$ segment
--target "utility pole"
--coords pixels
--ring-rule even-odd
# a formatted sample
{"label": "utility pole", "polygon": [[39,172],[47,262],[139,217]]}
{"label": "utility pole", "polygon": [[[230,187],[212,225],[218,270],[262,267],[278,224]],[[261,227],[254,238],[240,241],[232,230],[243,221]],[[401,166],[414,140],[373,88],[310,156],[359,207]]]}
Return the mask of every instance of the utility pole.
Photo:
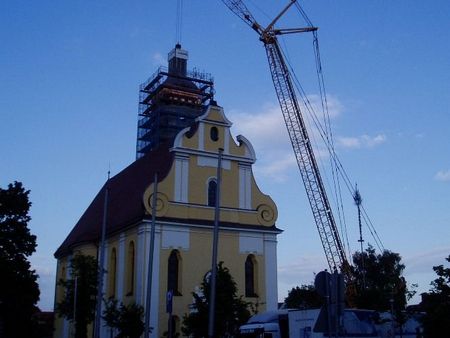
{"label": "utility pole", "polygon": [[155,232],[156,215],[157,193],[157,185],[158,175],[155,171],[154,178],[154,189],[152,199],[152,218],[151,227],[150,244],[148,262],[147,281],[146,302],[145,313],[144,334],[144,338],[149,338],[151,330],[150,325],[151,315],[150,317],[152,285],[153,265],[154,248]]}
{"label": "utility pole", "polygon": [[223,152],[223,148],[219,148],[218,151],[217,182],[216,189],[215,212],[214,222],[213,241],[213,250],[212,261],[210,287],[209,317],[208,334],[210,338],[214,337],[215,325],[215,312],[216,290],[217,268],[217,262],[218,240],[219,228],[220,206],[220,196],[222,156]]}
{"label": "utility pole", "polygon": [[108,171],[108,178],[105,187],[104,205],[103,216],[102,228],[101,239],[99,249],[98,277],[98,282],[97,299],[95,320],[94,327],[94,338],[99,338],[100,334],[101,316],[103,289],[103,277],[105,272],[104,267],[105,246],[105,242],[107,221],[108,203],[109,191],[110,171]]}

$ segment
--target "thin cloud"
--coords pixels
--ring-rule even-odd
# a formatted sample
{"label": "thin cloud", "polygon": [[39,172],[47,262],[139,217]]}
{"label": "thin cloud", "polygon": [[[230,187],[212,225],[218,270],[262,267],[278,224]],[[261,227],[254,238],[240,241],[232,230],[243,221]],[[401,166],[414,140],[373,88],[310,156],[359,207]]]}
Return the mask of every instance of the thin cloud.
{"label": "thin cloud", "polygon": [[364,135],[360,138],[362,138],[364,144],[368,147],[374,147],[383,143],[385,143],[386,139],[386,137],[384,134],[380,134],[373,137],[367,136],[369,135]]}
{"label": "thin cloud", "polygon": [[260,159],[254,168],[257,173],[275,180],[278,182],[282,182],[286,181],[288,173],[295,163],[295,159],[291,151],[291,146],[282,115],[278,107],[272,104],[266,104],[258,113],[250,113],[233,110],[229,113],[229,117],[234,122],[232,130],[233,134],[237,135],[241,134],[248,138],[254,147],[256,152],[256,156]]}
{"label": "thin cloud", "polygon": [[267,103],[259,112],[253,113],[242,112],[234,110],[230,112],[230,119],[234,121],[233,127],[233,131],[246,137],[255,145],[270,145],[275,146],[285,142],[288,138],[282,115],[278,107]]}
{"label": "thin cloud", "polygon": [[382,144],[386,142],[387,138],[385,134],[379,134],[374,136],[370,136],[365,134],[358,137],[337,137],[337,143],[339,147],[349,149],[357,149],[372,148]]}
{"label": "thin cloud", "polygon": [[166,60],[164,58],[161,53],[157,52],[152,55],[152,61],[154,65],[160,65],[165,64]]}
{"label": "thin cloud", "polygon": [[[248,138],[255,148],[256,154],[265,154],[255,167],[255,171],[262,175],[269,177],[279,182],[283,182],[287,180],[289,172],[296,167],[296,161],[282,114],[278,105],[272,104],[266,104],[257,112],[244,112],[237,110],[232,110],[228,113],[230,120],[234,121],[232,131],[235,136],[241,134]],[[330,118],[334,118],[343,112],[343,106],[337,97],[330,95],[328,99],[329,114]],[[320,99],[318,95],[309,95],[308,97],[316,113],[322,111],[320,104]],[[317,158],[326,158],[329,156],[324,146],[317,145],[315,152]],[[309,130],[311,139],[320,140],[319,133],[312,126]]]}
{"label": "thin cloud", "polygon": [[359,139],[355,137],[338,137],[337,141],[339,146],[340,146],[344,148],[353,148],[351,149],[359,148],[361,147],[361,143]]}
{"label": "thin cloud", "polygon": [[426,137],[426,133],[422,132],[401,131],[397,131],[395,135],[400,138],[412,138],[420,140],[425,138]]}
{"label": "thin cloud", "polygon": [[[337,96],[331,95],[327,95],[328,116],[332,119],[338,117],[342,112],[344,110],[344,106]],[[306,95],[314,111],[317,115],[323,119],[323,115],[324,109],[322,109],[322,105],[320,96],[316,94]]]}
{"label": "thin cloud", "polygon": [[441,170],[435,174],[435,180],[445,182],[450,182],[450,170],[445,170],[447,171]]}
{"label": "thin cloud", "polygon": [[277,182],[285,182],[288,178],[287,172],[291,169],[295,167],[297,164],[294,154],[289,154],[285,153],[283,158],[281,157],[275,161],[266,165],[264,163],[260,168],[255,171],[260,172],[265,176],[273,178]]}

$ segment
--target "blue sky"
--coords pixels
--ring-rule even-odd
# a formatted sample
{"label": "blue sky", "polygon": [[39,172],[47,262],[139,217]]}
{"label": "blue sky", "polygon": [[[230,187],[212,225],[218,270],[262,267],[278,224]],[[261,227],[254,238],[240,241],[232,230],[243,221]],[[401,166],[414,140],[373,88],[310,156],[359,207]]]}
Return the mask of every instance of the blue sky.
{"label": "blue sky", "polygon": [[[114,175],[134,160],[139,84],[145,81],[160,64],[165,65],[167,52],[175,45],[176,1],[46,1],[19,1],[0,2],[0,186],[19,179],[32,192],[31,229],[38,237],[38,250],[31,260],[40,276],[42,309],[52,309],[56,264],[53,254],[104,182],[109,167]],[[308,1],[301,2],[313,23],[319,27],[319,38],[337,151],[352,180],[358,183],[367,210],[386,248],[401,254],[406,265],[405,275],[409,283],[419,283],[419,291],[427,291],[434,276],[431,266],[443,263],[450,250],[450,144],[448,140],[450,91],[450,3],[446,1]],[[312,281],[315,273],[326,267],[322,249],[279,111],[263,48],[256,35],[219,1],[184,0],[182,44],[190,53],[189,65],[214,74],[216,98],[234,124],[232,131],[235,136],[241,133],[253,142],[258,159],[253,171],[261,189],[273,197],[279,208],[278,226],[286,231],[278,238],[279,299],[293,286]],[[317,92],[310,35],[285,38],[282,42],[298,77],[313,100]],[[264,26],[286,1],[253,1],[246,3]],[[354,252],[358,248],[356,210],[347,195],[346,214],[349,241]],[[279,25],[287,27],[303,26],[299,16],[292,10]],[[327,160],[319,145],[318,154],[326,165]],[[366,241],[373,243],[368,231],[364,229]]]}

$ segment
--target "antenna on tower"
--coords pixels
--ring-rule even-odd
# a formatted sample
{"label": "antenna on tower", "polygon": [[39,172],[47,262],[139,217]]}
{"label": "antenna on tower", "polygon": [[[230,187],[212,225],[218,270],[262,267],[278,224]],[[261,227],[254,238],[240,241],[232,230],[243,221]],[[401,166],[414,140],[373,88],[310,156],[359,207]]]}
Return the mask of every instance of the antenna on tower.
{"label": "antenna on tower", "polygon": [[183,0],[177,0],[176,20],[176,44],[181,44],[182,34],[182,18],[183,4]]}
{"label": "antenna on tower", "polygon": [[358,242],[360,242],[361,252],[361,259],[362,279],[362,285],[364,290],[365,288],[365,268],[364,259],[363,242],[364,242],[362,234],[361,210],[362,198],[356,183],[355,187],[355,191],[353,197],[353,198],[358,210],[358,214],[359,234],[360,236]]}

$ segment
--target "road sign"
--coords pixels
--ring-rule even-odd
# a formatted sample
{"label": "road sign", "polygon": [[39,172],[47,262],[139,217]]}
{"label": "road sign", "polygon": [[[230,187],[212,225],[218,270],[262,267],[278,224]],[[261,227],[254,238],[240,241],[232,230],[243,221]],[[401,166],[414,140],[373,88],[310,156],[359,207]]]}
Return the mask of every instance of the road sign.
{"label": "road sign", "polygon": [[173,291],[171,290],[169,290],[166,295],[166,313],[172,314],[170,313],[172,313],[173,295]]}

